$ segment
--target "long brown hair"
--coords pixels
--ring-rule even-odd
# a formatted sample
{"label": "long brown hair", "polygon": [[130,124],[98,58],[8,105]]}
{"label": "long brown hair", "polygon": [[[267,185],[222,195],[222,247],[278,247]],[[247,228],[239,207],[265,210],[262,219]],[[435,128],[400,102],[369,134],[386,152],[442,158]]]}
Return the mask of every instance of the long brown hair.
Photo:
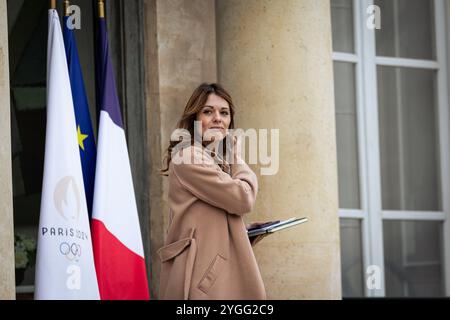
{"label": "long brown hair", "polygon": [[[230,95],[220,84],[214,83],[203,83],[195,89],[188,101],[181,117],[177,124],[176,129],[185,129],[189,131],[191,138],[191,145],[194,145],[194,123],[197,118],[197,115],[205,105],[209,95],[213,93],[227,101],[229,105],[231,121],[228,129],[234,129],[234,118],[235,108]],[[165,175],[168,175],[169,166],[172,159],[171,155],[173,148],[181,141],[170,141],[166,153],[164,161],[165,161],[165,167],[160,172]]]}

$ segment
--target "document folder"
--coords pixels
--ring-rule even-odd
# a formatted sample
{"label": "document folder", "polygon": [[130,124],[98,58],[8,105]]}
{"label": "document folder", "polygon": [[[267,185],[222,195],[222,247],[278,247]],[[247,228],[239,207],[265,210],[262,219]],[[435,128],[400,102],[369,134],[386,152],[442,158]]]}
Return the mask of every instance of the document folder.
{"label": "document folder", "polygon": [[307,222],[309,220],[305,217],[300,218],[294,217],[289,219],[281,221],[278,221],[261,225],[257,227],[249,229],[247,231],[249,237],[257,236],[258,235],[268,233],[272,233],[300,224]]}

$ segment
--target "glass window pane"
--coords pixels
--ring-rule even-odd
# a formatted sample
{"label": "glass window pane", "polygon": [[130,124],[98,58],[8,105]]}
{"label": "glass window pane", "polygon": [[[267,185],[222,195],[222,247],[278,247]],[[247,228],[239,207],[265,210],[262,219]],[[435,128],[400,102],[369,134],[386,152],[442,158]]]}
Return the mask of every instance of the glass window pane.
{"label": "glass window pane", "polygon": [[436,71],[421,69],[385,67],[380,65],[378,69],[380,152],[382,192],[382,202],[384,210],[404,210],[437,211],[441,210],[438,137],[436,101]]}
{"label": "glass window pane", "polygon": [[353,53],[354,51],[353,19],[353,9],[352,0],[331,0],[332,33],[333,45],[333,51],[342,52]]}
{"label": "glass window pane", "polygon": [[373,3],[380,7],[381,19],[381,29],[376,30],[376,54],[379,56],[384,56],[431,60],[436,59],[435,50],[434,6],[434,1],[426,0],[377,0]]}
{"label": "glass window pane", "polygon": [[359,177],[358,152],[357,126],[355,68],[354,64],[341,62],[334,62],[334,73],[335,95],[337,143],[338,172],[339,190],[339,204],[340,208],[355,209],[360,209]]}
{"label": "glass window pane", "polygon": [[341,255],[342,283],[343,297],[364,297],[363,278],[362,246],[361,239],[361,220],[341,218],[340,221]]}
{"label": "glass window pane", "polygon": [[418,221],[398,221],[388,220],[383,223],[385,266],[386,297],[439,297],[444,295],[442,259],[442,222]]}

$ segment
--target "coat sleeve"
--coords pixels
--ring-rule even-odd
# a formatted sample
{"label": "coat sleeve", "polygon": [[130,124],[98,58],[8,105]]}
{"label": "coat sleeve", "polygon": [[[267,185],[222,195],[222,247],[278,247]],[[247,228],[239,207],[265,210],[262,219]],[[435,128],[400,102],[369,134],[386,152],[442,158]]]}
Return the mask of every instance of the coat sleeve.
{"label": "coat sleeve", "polygon": [[241,215],[251,211],[255,202],[258,189],[258,185],[256,175],[248,166],[245,162],[231,165],[232,176],[222,171],[216,164],[202,162],[201,164],[173,164],[173,172],[180,183],[189,191],[198,198],[207,203],[225,210],[229,213]]}

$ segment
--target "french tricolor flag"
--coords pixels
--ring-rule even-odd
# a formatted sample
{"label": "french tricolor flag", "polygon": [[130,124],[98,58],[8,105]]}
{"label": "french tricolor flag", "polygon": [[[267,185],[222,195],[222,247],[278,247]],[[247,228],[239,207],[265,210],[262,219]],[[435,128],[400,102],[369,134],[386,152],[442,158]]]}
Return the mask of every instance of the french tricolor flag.
{"label": "french tricolor flag", "polygon": [[106,23],[104,18],[99,18],[99,36],[97,62],[97,84],[99,104],[100,108],[97,150],[96,174],[94,190],[93,209],[91,225],[95,265],[101,299],[111,300],[126,299],[150,299],[149,294],[143,246],[130,166],[127,146],[109,51],[107,38]]}

